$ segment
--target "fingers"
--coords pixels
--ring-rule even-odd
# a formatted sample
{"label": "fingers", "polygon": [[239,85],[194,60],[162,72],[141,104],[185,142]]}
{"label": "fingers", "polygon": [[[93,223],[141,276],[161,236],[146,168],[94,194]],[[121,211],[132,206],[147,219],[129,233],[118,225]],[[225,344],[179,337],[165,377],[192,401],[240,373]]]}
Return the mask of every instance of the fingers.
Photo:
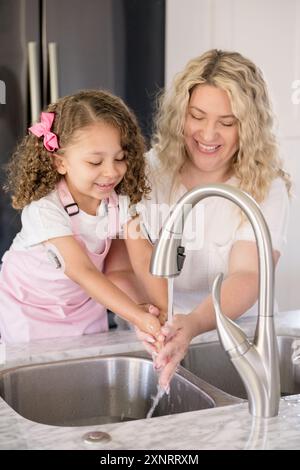
{"label": "fingers", "polygon": [[174,328],[171,324],[167,322],[161,329],[161,335],[163,335],[166,342],[172,339],[176,334],[178,330]]}
{"label": "fingers", "polygon": [[158,352],[157,346],[156,345],[157,341],[150,335],[141,331],[137,328],[135,327],[136,334],[138,339],[141,341],[142,341],[143,346],[147,352],[151,355],[154,353],[157,354]]}
{"label": "fingers", "polygon": [[157,317],[158,317],[159,320],[161,325],[164,325],[167,317],[167,312],[161,311],[155,306],[151,304],[147,304],[148,312]]}
{"label": "fingers", "polygon": [[146,303],[142,303],[144,304],[139,304],[139,308],[140,307],[142,308],[144,312],[149,313],[150,313],[155,316],[159,316],[160,311],[159,310],[157,307],[152,304]]}
{"label": "fingers", "polygon": [[163,310],[161,310],[158,317],[160,322],[162,326],[166,323],[167,319],[167,312]]}
{"label": "fingers", "polygon": [[158,319],[158,318],[152,315],[148,314],[148,318],[145,319],[145,331],[149,333],[158,340],[159,338],[160,337],[163,342],[164,340],[164,336],[162,335],[161,337],[161,331],[160,333],[161,327],[160,323]]}
{"label": "fingers", "polygon": [[172,378],[175,373],[179,363],[174,356],[171,361],[161,370],[159,378],[159,384],[163,389],[167,391],[169,389],[169,385]]}
{"label": "fingers", "polygon": [[135,331],[138,339],[142,342],[145,349],[148,353],[152,355],[154,352],[155,356],[162,348],[163,344],[164,336],[160,335],[159,334],[157,339],[156,339],[152,336],[151,335],[140,330],[139,328],[135,327]]}
{"label": "fingers", "polygon": [[157,355],[154,361],[154,365],[160,372],[159,384],[163,389],[168,389],[170,381],[182,359],[185,355],[190,339],[185,330],[186,317],[182,315],[176,315],[171,323],[167,322],[165,326],[161,328],[161,332],[160,335],[164,336],[165,341],[164,345]]}
{"label": "fingers", "polygon": [[143,342],[143,345],[145,349],[152,357],[157,355],[157,351],[155,346],[146,342]]}
{"label": "fingers", "polygon": [[160,335],[158,335],[157,339],[158,339],[155,344],[156,352],[158,353],[163,349],[164,345],[164,337]]}
{"label": "fingers", "polygon": [[175,373],[180,362],[184,356],[184,352],[180,347],[180,345],[168,343],[158,355],[155,359],[155,366],[159,369],[160,373],[159,381],[159,385],[166,390],[169,388],[169,384],[174,374]]}
{"label": "fingers", "polygon": [[138,338],[140,340],[144,342],[153,343],[155,343],[155,338],[149,334],[142,331],[136,327],[135,326],[135,331]]}
{"label": "fingers", "polygon": [[164,368],[169,361],[170,357],[171,358],[176,357],[178,353],[178,347],[177,343],[171,342],[167,343],[166,343],[157,356],[156,361],[155,359],[156,367],[158,368]]}
{"label": "fingers", "polygon": [[155,306],[151,304],[149,304],[148,309],[149,313],[158,317],[160,313],[159,309]]}
{"label": "fingers", "polygon": [[[148,312],[144,312],[140,318],[139,325],[135,327],[136,334],[139,340],[143,341],[145,349],[149,352],[154,352],[158,353],[163,347],[165,340],[165,336],[160,332],[161,326],[157,317],[155,314],[160,312],[154,305],[149,304]],[[148,343],[146,347],[145,342]]]}

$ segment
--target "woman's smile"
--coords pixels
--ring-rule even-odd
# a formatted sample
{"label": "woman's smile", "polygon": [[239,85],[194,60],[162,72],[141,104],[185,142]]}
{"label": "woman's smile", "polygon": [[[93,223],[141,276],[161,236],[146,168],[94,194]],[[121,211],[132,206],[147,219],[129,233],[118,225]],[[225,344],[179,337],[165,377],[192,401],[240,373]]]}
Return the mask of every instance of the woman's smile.
{"label": "woman's smile", "polygon": [[219,150],[222,146],[219,144],[214,145],[210,145],[204,144],[200,142],[195,139],[195,143],[199,151],[207,155],[215,155]]}

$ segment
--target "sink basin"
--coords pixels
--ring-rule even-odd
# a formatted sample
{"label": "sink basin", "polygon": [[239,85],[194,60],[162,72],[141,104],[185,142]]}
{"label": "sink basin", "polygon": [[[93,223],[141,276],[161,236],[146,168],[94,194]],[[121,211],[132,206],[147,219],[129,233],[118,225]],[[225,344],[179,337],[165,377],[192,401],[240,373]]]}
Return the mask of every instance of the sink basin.
{"label": "sink basin", "polygon": [[[182,365],[194,374],[218,388],[234,396],[247,399],[246,391],[242,382],[239,376],[225,352],[223,350],[219,342],[214,342],[210,343],[202,343],[190,346],[187,354],[182,363]],[[298,343],[300,338],[288,336],[277,336],[278,341],[280,361],[281,391],[281,396],[296,394],[300,393],[300,364],[296,365],[292,363],[291,358],[293,351],[292,345],[297,339]]]}
{"label": "sink basin", "polygon": [[[0,396],[17,412],[24,417],[33,421],[46,424],[61,426],[84,426],[140,419],[145,418],[152,404],[152,399],[157,393],[157,375],[153,368],[152,361],[146,358],[127,356],[106,356],[63,361],[16,367],[0,372]],[[169,396],[164,395],[155,409],[153,416],[159,416],[170,414],[204,409],[236,403],[236,400],[206,383],[180,367],[171,384]]]}

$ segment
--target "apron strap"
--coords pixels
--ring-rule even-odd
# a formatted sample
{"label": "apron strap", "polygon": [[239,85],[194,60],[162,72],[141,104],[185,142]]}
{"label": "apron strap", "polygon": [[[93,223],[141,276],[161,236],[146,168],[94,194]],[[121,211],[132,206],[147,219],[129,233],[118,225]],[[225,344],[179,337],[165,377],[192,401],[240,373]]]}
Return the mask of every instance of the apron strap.
{"label": "apron strap", "polygon": [[117,235],[119,232],[119,199],[117,194],[116,194],[114,190],[110,195],[107,202],[108,216],[108,237],[112,239],[117,237]]}
{"label": "apron strap", "polygon": [[78,234],[79,232],[78,217],[75,216],[80,213],[79,212],[79,208],[77,204],[74,200],[68,188],[68,187],[64,177],[58,182],[57,186],[59,197],[64,208],[67,213],[71,218],[70,220],[71,224],[74,234]]}

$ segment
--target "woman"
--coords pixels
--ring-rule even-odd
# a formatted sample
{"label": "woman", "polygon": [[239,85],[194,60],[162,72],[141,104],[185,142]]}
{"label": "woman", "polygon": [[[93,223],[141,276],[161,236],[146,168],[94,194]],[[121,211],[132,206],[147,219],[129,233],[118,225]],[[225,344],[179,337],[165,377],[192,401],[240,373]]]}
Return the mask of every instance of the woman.
{"label": "woman", "polygon": [[[173,204],[187,191],[201,184],[225,183],[239,188],[250,194],[259,204],[269,226],[272,238],[274,263],[277,264],[285,242],[289,204],[288,193],[290,186],[288,175],[282,170],[275,138],[272,132],[273,120],[266,84],[259,69],[249,60],[238,53],[212,50],[189,62],[183,71],[177,75],[170,89],[162,96],[158,112],[152,150],[149,154],[149,177],[152,187],[151,200],[144,199],[143,215],[144,223],[153,240],[158,236],[158,229],[166,217],[165,210],[161,210],[161,204]],[[160,378],[161,385],[166,386],[193,337],[215,328],[215,316],[210,292],[213,280],[220,271],[227,277],[223,281],[221,303],[224,314],[233,319],[245,313],[256,314],[256,304],[258,293],[258,262],[255,238],[250,224],[235,205],[222,198],[207,198],[196,206],[197,231],[190,220],[184,231],[186,258],[182,273],[174,282],[174,321],[162,329],[168,341],[156,359],[156,366],[163,369]]]}

